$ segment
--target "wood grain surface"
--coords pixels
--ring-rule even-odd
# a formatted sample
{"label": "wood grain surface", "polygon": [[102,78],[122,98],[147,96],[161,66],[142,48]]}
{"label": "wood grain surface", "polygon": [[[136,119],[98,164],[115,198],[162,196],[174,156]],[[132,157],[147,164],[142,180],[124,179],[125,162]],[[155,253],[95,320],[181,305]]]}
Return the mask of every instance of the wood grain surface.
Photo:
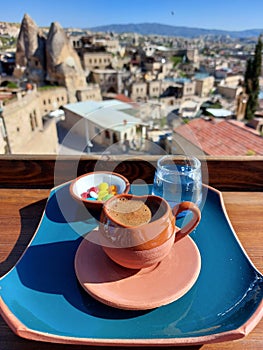
{"label": "wood grain surface", "polygon": [[[1,276],[8,272],[17,261],[30,241],[37,227],[42,215],[49,192],[49,190],[43,189],[9,189],[1,188],[0,193],[0,274]],[[223,195],[227,211],[232,224],[242,244],[256,267],[263,273],[263,227],[262,223],[263,201],[263,192],[224,192]],[[26,340],[15,335],[0,317],[0,350],[41,350],[45,349],[52,350],[73,350],[96,349],[96,347],[48,343]],[[237,341],[186,347],[167,347],[164,349],[215,350],[263,350],[263,320],[261,320],[254,330],[246,337]],[[97,347],[97,349],[104,350],[106,347]],[[22,173],[23,163],[22,161],[20,170]],[[37,164],[32,168],[37,169]],[[121,346],[120,350],[125,348]],[[153,349],[161,349],[157,347]]]}
{"label": "wood grain surface", "polygon": [[[74,156],[69,157],[65,156],[17,156],[0,156],[0,188],[44,188],[48,189],[65,182],[85,173],[95,170],[100,170],[115,171],[127,177],[130,182],[138,181],[138,179],[152,184],[158,156],[140,156],[135,157],[130,155],[121,156],[95,155],[90,155],[78,157]],[[263,191],[263,156],[245,157],[201,157],[203,176],[204,183],[208,184],[222,191]]]}

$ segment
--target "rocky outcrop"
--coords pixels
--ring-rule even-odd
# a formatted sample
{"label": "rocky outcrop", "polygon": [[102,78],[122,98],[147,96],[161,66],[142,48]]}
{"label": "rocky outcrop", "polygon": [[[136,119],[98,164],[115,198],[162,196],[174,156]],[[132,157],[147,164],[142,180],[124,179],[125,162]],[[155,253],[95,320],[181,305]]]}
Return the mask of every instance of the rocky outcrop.
{"label": "rocky outcrop", "polygon": [[20,26],[18,23],[15,23],[3,22],[1,20],[0,25],[0,35],[9,35],[7,36],[17,38],[19,34],[19,30]]}
{"label": "rocky outcrop", "polygon": [[37,83],[41,83],[45,78],[46,63],[45,50],[45,45],[46,39],[44,35],[29,15],[25,14],[21,24],[20,30],[17,42],[16,59],[16,73],[15,75],[19,77],[19,70],[21,76],[23,75],[27,77],[30,81]]}
{"label": "rocky outcrop", "polygon": [[75,95],[75,91],[82,88],[86,87],[86,83],[85,74],[82,68],[81,64],[80,59],[76,52],[71,45],[62,27],[56,22],[51,24],[46,43],[47,76],[46,79],[52,83],[57,82],[58,84],[66,87],[69,93],[69,100],[73,102]]}
{"label": "rocky outcrop", "polygon": [[17,43],[16,60],[16,66],[14,74],[17,78],[26,78],[31,82],[41,85],[48,83],[59,85],[67,88],[70,102],[76,102],[76,91],[86,87],[86,77],[81,65],[80,59],[67,37],[62,27],[56,22],[51,24],[47,37],[31,18],[26,14],[22,21]]}

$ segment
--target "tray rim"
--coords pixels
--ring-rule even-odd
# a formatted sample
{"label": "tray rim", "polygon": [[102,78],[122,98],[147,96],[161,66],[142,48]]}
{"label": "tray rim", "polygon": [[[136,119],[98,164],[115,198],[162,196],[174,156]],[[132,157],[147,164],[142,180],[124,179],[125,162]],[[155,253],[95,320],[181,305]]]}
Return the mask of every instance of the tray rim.
{"label": "tray rim", "polygon": [[8,308],[0,296],[0,307],[1,315],[5,321],[15,334],[26,339],[45,342],[80,345],[94,345],[105,346],[109,345],[111,346],[115,345],[123,346],[127,345],[132,346],[154,346],[158,345],[162,346],[177,345],[197,345],[223,342],[241,339],[247,335],[252,331],[263,316],[263,299],[252,316],[241,326],[237,329],[220,333],[216,333],[211,335],[183,338],[157,338],[145,339],[141,338],[135,339],[111,338],[113,339],[105,338],[86,338],[63,336],[55,335],[44,332],[36,331],[25,326]]}
{"label": "tray rim", "polygon": [[[12,312],[5,303],[0,295],[0,314],[12,331],[17,335],[26,339],[45,342],[80,345],[117,346],[149,346],[194,345],[217,343],[241,339],[249,334],[257,325],[263,316],[263,299],[249,319],[238,328],[228,331],[201,336],[180,338],[153,338],[149,339],[139,338],[134,339],[116,338],[91,338],[64,336],[34,330],[24,325]],[[240,241],[232,225],[227,213],[222,193],[218,190],[208,185],[202,184],[206,189],[216,193],[219,197],[222,210],[234,237],[236,240],[240,248],[250,264],[257,273],[262,276],[261,272],[256,268]],[[43,220],[48,202],[47,200],[41,219],[32,237],[25,250],[16,263],[7,273],[0,277],[0,281],[14,269],[21,260],[37,234]],[[70,183],[73,181],[68,181],[51,189],[49,195],[57,189]]]}

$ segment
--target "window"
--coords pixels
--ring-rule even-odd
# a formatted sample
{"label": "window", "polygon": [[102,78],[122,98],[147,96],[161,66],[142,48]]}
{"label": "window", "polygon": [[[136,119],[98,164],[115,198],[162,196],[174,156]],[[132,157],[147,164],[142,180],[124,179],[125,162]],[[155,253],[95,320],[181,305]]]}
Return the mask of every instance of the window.
{"label": "window", "polygon": [[110,134],[109,130],[105,130],[104,134],[105,132],[105,137],[106,139],[110,139]]}
{"label": "window", "polygon": [[38,123],[37,119],[36,112],[37,111],[33,110],[33,118],[35,126],[36,127],[38,127]]}
{"label": "window", "polygon": [[30,121],[31,129],[33,132],[35,130],[35,126],[33,116],[30,112],[29,119],[30,117]]}

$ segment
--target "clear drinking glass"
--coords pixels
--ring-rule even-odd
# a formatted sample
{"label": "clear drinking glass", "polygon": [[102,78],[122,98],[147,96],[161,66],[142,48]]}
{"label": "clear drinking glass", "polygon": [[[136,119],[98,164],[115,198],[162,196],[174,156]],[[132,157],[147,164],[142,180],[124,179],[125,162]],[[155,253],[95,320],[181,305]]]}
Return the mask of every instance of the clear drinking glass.
{"label": "clear drinking glass", "polygon": [[[195,203],[198,207],[201,203],[202,199],[202,179],[201,162],[196,157],[183,155],[167,155],[160,158],[157,163],[157,167],[154,180],[152,192],[154,195],[158,195],[166,200],[172,208],[177,204],[184,201],[189,201]],[[185,215],[183,212],[181,216]]]}

